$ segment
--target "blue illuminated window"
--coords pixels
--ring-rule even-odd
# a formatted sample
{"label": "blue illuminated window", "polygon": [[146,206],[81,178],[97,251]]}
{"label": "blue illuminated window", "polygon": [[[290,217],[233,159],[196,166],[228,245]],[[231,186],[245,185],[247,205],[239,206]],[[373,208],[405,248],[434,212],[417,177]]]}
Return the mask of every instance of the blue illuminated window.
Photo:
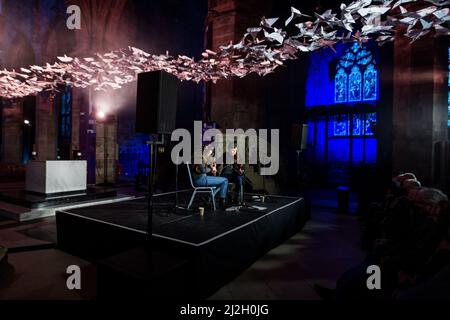
{"label": "blue illuminated window", "polygon": [[364,73],[364,95],[363,100],[365,101],[369,101],[376,100],[377,96],[377,72],[374,65],[370,63]]}
{"label": "blue illuminated window", "polygon": [[364,101],[373,101],[377,100],[378,90],[378,72],[376,68],[376,62],[372,54],[368,49],[361,47],[358,43],[354,43],[344,54],[339,61],[335,78],[335,103],[355,102]]}
{"label": "blue illuminated window", "polygon": [[333,120],[333,132],[332,136],[337,137],[344,137],[349,136],[350,132],[350,125],[349,120],[347,115],[343,115],[339,116],[335,116]]}
{"label": "blue illuminated window", "polygon": [[[345,44],[340,44],[336,47],[336,51],[326,50],[311,54],[308,72],[306,106],[313,107],[309,111],[308,120],[310,127],[309,141],[312,146],[307,158],[314,163],[327,164],[331,166],[337,164],[340,168],[364,165],[372,165],[377,163],[378,156],[377,121],[377,101],[380,96],[379,71],[375,56],[376,48],[370,43],[363,45],[356,43],[349,46]],[[330,78],[330,71],[336,72]],[[335,103],[340,105],[334,107]]]}
{"label": "blue illuminated window", "polygon": [[332,116],[332,129],[330,137],[349,137],[351,132],[353,137],[374,136],[374,129],[377,123],[377,118],[376,113],[359,113],[355,114],[344,114],[337,116]]}
{"label": "blue illuminated window", "polygon": [[450,87],[449,85],[448,100],[448,125],[450,128]]}
{"label": "blue illuminated window", "polygon": [[450,46],[448,49],[448,67],[449,71],[448,78],[448,125],[450,128]]}
{"label": "blue illuminated window", "polygon": [[361,84],[362,78],[361,73],[358,66],[353,66],[349,77],[349,92],[348,101],[351,102],[361,101]]}
{"label": "blue illuminated window", "polygon": [[344,70],[342,68],[338,70],[335,81],[335,101],[338,103],[342,103],[347,101],[347,97],[346,93],[347,89],[347,75]]}
{"label": "blue illuminated window", "polygon": [[364,134],[367,136],[372,136],[374,135],[373,128],[376,126],[377,122],[377,118],[376,113],[368,113],[370,114],[366,114],[365,121],[365,130]]}
{"label": "blue illuminated window", "polygon": [[363,135],[363,126],[362,115],[360,114],[354,114],[353,117],[353,136],[359,136]]}

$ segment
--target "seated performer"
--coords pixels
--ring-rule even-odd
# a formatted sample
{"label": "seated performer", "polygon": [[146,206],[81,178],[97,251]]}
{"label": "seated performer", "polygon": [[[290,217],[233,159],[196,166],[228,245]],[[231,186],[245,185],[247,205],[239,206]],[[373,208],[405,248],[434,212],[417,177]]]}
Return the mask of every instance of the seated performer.
{"label": "seated performer", "polygon": [[221,176],[227,178],[229,182],[236,184],[236,191],[239,196],[239,199],[233,199],[234,202],[243,202],[243,195],[245,178],[244,175],[245,171],[244,170],[244,166],[238,163],[238,159],[237,146],[233,144],[229,146],[229,147],[227,152],[232,159],[234,159],[234,164],[227,164],[227,153],[224,153],[223,160],[224,164],[221,171]]}
{"label": "seated performer", "polygon": [[193,182],[196,187],[216,187],[220,188],[219,195],[220,196],[219,207],[223,209],[226,208],[226,198],[228,190],[228,179],[221,177],[217,177],[217,166],[214,160],[210,154],[210,159],[203,159],[203,164],[198,165],[194,165],[194,169],[192,174]]}

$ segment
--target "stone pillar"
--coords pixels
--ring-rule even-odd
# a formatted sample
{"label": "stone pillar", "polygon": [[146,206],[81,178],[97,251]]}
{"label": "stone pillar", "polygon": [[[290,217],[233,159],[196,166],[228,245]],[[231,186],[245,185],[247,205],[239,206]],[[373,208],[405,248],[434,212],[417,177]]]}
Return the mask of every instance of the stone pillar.
{"label": "stone pillar", "polygon": [[[220,46],[235,41],[236,37],[235,27],[236,25],[236,4],[234,0],[224,1],[217,1],[211,0],[209,3],[210,16],[213,11],[215,16],[211,18],[210,32],[212,33],[211,50],[218,51]],[[211,84],[211,114],[212,120],[218,122],[222,127],[229,128],[233,128],[233,116],[234,112],[233,101],[233,95],[234,81],[230,80],[221,80],[216,84]]]}
{"label": "stone pillar", "polygon": [[80,114],[83,108],[82,107],[86,100],[83,91],[75,88],[73,88],[72,91],[72,132],[71,136],[72,140],[72,144],[71,149],[73,154],[73,150],[80,151],[80,146]]}
{"label": "stone pillar", "polygon": [[38,160],[44,161],[49,160],[56,160],[57,152],[57,144],[58,136],[57,127],[58,129],[57,120],[57,114],[55,111],[54,99],[46,95],[38,95],[36,98],[36,138],[35,140],[37,156]]}
{"label": "stone pillar", "polygon": [[[216,122],[224,129],[247,129],[252,128],[256,129],[267,128],[265,120],[270,116],[266,103],[261,103],[266,95],[267,82],[262,78],[256,75],[251,75],[242,79],[236,78],[231,78],[219,81],[215,84],[209,84],[211,89],[210,104],[211,120]],[[211,43],[210,44],[211,50],[218,51],[220,46],[239,42],[249,27],[259,26],[261,17],[269,14],[271,6],[271,1],[243,0],[209,0],[209,11],[208,18]],[[265,179],[251,170],[246,175],[252,182],[255,189],[265,189],[271,193],[278,193],[279,191],[274,177],[266,177]]]}
{"label": "stone pillar", "polygon": [[[96,184],[111,183],[116,183],[116,164],[118,151],[117,142],[117,119],[115,116],[111,116],[106,122],[97,122],[96,125]],[[105,181],[105,154],[106,156],[106,174],[107,178]]]}
{"label": "stone pillar", "polygon": [[[225,80],[221,80],[216,84],[211,84],[211,116],[212,120],[218,122],[222,128],[258,128],[260,124],[261,114],[264,110],[258,106],[258,102],[262,87],[260,78],[253,75],[243,79],[234,78]],[[231,42],[236,43],[242,38],[248,27],[259,25],[260,19],[267,11],[267,5],[263,5],[260,1],[228,0],[209,0],[209,14],[208,19],[210,23],[211,41],[211,46],[212,50],[217,51],[221,45],[226,45]]]}
{"label": "stone pillar", "polygon": [[6,163],[16,164],[20,164],[22,159],[23,133],[23,110],[21,102],[14,102],[9,104],[5,103],[3,108],[2,143],[2,161]]}
{"label": "stone pillar", "polygon": [[448,172],[448,139],[446,91],[447,70],[446,61],[447,48],[438,39],[424,38],[413,44],[409,44],[409,39],[403,38],[397,38],[394,46],[393,113],[393,170],[408,171],[415,173],[424,184],[428,186],[445,187],[445,182]]}

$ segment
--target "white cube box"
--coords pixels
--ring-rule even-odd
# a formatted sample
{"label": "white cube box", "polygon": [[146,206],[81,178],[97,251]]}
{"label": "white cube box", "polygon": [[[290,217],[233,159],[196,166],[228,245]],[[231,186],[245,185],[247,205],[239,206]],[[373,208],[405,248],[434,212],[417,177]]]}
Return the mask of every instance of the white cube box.
{"label": "white cube box", "polygon": [[28,191],[43,194],[51,194],[84,191],[87,189],[87,161],[29,161],[27,165],[26,182],[26,191]]}

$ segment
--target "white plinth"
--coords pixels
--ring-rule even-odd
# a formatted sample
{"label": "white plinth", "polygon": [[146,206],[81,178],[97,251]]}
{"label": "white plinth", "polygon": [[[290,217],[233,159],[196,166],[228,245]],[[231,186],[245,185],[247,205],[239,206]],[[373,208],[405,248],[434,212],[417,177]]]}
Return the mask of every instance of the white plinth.
{"label": "white plinth", "polygon": [[36,192],[43,194],[51,194],[69,192],[83,191],[87,189],[87,161],[29,161],[27,165],[26,184],[26,191]]}

